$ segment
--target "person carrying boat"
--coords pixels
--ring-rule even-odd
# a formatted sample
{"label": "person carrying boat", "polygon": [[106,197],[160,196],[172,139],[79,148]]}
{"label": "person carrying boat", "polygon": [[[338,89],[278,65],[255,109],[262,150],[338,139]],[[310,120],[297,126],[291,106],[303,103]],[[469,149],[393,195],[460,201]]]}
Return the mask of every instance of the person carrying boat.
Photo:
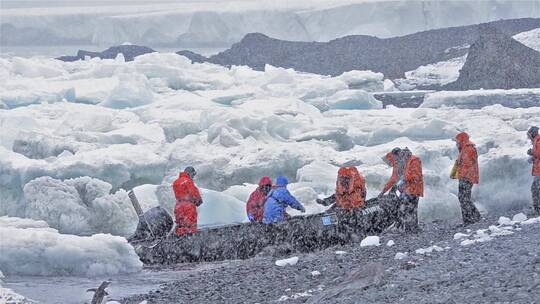
{"label": "person carrying boat", "polygon": [[250,222],[254,222],[261,223],[263,219],[265,202],[268,194],[272,188],[272,180],[267,176],[265,176],[260,179],[259,184],[257,188],[250,196],[247,202],[246,206],[246,210],[248,218]]}
{"label": "person carrying boat", "polygon": [[456,135],[455,139],[459,154],[458,158],[452,171],[451,177],[459,180],[458,193],[458,197],[460,204],[462,214],[463,222],[466,225],[478,222],[481,218],[480,213],[472,201],[472,186],[479,183],[479,175],[478,154],[475,145],[470,141],[469,136],[466,132],[462,132]]}
{"label": "person carrying boat", "polygon": [[539,128],[534,126],[528,130],[527,134],[532,143],[532,147],[526,152],[529,156],[529,161],[532,165],[532,174],[534,178],[531,188],[534,212],[536,215],[540,215],[540,141]]}
{"label": "person carrying boat", "polygon": [[286,212],[286,208],[289,206],[300,211],[304,213],[305,209],[303,205],[288,191],[287,186],[288,182],[287,178],[283,176],[279,176],[276,180],[276,184],[274,189],[270,191],[266,200],[264,207],[263,223],[268,224],[280,222],[285,221],[287,217]]}
{"label": "person carrying boat", "polygon": [[367,194],[364,177],[359,172],[356,167],[341,167],[338,171],[338,175],[336,183],[336,193],[329,197],[322,200],[317,198],[317,203],[327,206],[335,203],[335,206],[341,210],[352,211],[364,207],[366,195]]}
{"label": "person carrying boat", "polygon": [[423,181],[422,164],[420,159],[412,154],[408,148],[400,150],[397,162],[398,170],[403,170],[401,176],[398,172],[399,179],[397,183],[397,188],[400,193],[400,199],[401,203],[398,212],[398,222],[397,228],[406,232],[416,232],[419,230],[417,213],[419,198],[423,196]]}
{"label": "person carrying boat", "polygon": [[173,188],[176,200],[176,204],[174,212],[177,227],[176,228],[176,234],[180,236],[183,235],[197,232],[197,207],[203,203],[200,193],[193,181],[197,171],[192,167],[187,167],[184,171],[180,173],[179,178],[175,180],[172,186]]}
{"label": "person carrying boat", "polygon": [[381,192],[378,196],[380,198],[384,196],[384,194],[396,186],[396,185],[403,173],[403,167],[399,170],[397,161],[400,155],[401,149],[397,147],[390,152],[386,154],[383,160],[388,166],[392,167],[392,173],[390,178],[385,185],[385,186]]}

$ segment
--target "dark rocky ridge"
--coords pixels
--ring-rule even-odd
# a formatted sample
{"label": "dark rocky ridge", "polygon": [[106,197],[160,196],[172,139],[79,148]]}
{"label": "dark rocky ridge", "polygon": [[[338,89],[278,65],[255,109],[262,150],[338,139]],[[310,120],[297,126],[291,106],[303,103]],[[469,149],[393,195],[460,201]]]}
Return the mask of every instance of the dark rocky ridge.
{"label": "dark rocky ridge", "polygon": [[[404,77],[404,73],[420,66],[454,58],[465,54],[469,51],[465,46],[473,43],[479,38],[481,25],[471,25],[426,31],[400,37],[381,39],[371,36],[356,35],[344,37],[327,42],[299,42],[274,39],[259,33],[248,34],[239,42],[235,44],[229,49],[208,58],[187,52],[181,53],[196,62],[205,61],[226,66],[237,65],[246,65],[258,70],[264,69],[265,64],[287,68],[292,68],[299,71],[335,76],[351,70],[370,70],[383,73],[386,77],[392,79]],[[540,27],[540,19],[534,18],[522,18],[524,19],[503,20],[486,23],[507,35],[512,36],[518,33]]]}
{"label": "dark rocky ridge", "polygon": [[482,33],[480,37],[470,46],[466,61],[460,72],[459,78],[456,81],[445,86],[444,89],[451,90],[499,89],[524,88],[540,87],[540,53],[526,46],[498,31],[494,28],[487,26],[481,29]]}
{"label": "dark rocky ridge", "polygon": [[76,56],[63,56],[56,58],[56,59],[68,62],[83,60],[87,56],[91,58],[98,57],[102,59],[112,59],[116,58],[118,54],[122,53],[126,61],[133,61],[134,58],[140,55],[156,52],[154,50],[148,47],[135,45],[122,45],[120,46],[114,46],[107,49],[101,52],[96,52],[81,50],[78,51]]}

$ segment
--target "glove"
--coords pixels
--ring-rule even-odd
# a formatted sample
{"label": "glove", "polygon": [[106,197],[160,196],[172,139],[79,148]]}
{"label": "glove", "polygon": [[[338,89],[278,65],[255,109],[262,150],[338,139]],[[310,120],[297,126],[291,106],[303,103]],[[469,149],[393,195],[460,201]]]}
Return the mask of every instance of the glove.
{"label": "glove", "polygon": [[318,204],[324,205],[324,201],[321,199],[317,198],[316,201]]}
{"label": "glove", "polygon": [[248,218],[250,222],[254,222],[255,220],[254,216],[252,214],[248,214]]}
{"label": "glove", "polygon": [[531,156],[533,155],[533,150],[532,149],[528,149],[527,154]]}
{"label": "glove", "polygon": [[303,213],[307,212],[306,211],[305,207],[302,206],[300,210],[299,211]]}

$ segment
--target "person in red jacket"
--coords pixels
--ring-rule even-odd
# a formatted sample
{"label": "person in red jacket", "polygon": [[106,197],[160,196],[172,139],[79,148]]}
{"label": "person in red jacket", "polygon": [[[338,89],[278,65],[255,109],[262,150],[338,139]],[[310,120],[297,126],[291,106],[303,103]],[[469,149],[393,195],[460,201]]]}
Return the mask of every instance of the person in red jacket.
{"label": "person in red jacket", "polygon": [[259,184],[257,188],[250,196],[247,202],[246,207],[247,215],[250,221],[253,222],[261,223],[263,219],[264,209],[264,205],[268,194],[272,188],[272,180],[267,176],[265,176],[260,179]]}
{"label": "person in red jacket", "polygon": [[462,213],[463,221],[465,225],[477,222],[482,218],[478,210],[475,206],[472,200],[472,186],[479,183],[479,175],[478,154],[475,145],[470,141],[469,136],[466,132],[462,132],[456,135],[455,139],[459,153],[456,165],[457,168],[456,177],[459,181],[458,192],[458,197]]}
{"label": "person in red jacket", "polygon": [[385,186],[381,192],[378,197],[384,196],[384,194],[395,186],[400,178],[399,178],[402,174],[403,170],[399,170],[397,161],[400,155],[401,149],[397,147],[390,152],[386,154],[383,160],[388,166],[392,167],[392,173],[390,178],[385,185]]}
{"label": "person in red jacket", "polygon": [[420,159],[412,154],[408,148],[404,148],[399,152],[399,156],[397,161],[398,175],[402,167],[403,173],[399,178],[397,185],[398,190],[400,193],[401,204],[398,213],[398,219],[399,217],[397,228],[406,232],[416,232],[419,230],[417,213],[419,198],[423,196],[424,187],[423,182],[422,164]]}
{"label": "person in red jacket", "polygon": [[197,232],[197,207],[203,203],[200,193],[193,181],[197,171],[192,167],[187,167],[184,171],[180,173],[179,178],[175,180],[172,186],[173,188],[176,199],[176,205],[174,210],[176,223],[176,234],[180,236]]}
{"label": "person in red jacket", "polygon": [[534,212],[538,215],[540,215],[540,142],[539,127],[532,127],[528,130],[527,134],[532,143],[532,148],[528,150],[529,160],[532,165],[532,174],[534,178],[531,188]]}

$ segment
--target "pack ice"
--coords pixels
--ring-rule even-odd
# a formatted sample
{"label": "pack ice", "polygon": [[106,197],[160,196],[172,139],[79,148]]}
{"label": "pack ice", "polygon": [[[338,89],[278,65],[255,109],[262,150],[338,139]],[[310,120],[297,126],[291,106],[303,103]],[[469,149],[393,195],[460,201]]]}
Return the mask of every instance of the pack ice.
{"label": "pack ice", "polygon": [[92,236],[81,236],[61,234],[55,229],[49,227],[46,222],[3,216],[0,220],[0,237],[2,241],[0,245],[0,268],[5,275],[17,274],[28,275],[68,275],[85,276],[112,275],[139,271],[143,266],[134,250],[124,238],[107,234],[96,234]]}
{"label": "pack ice", "polygon": [[[0,188],[0,215],[43,221],[51,228],[40,228],[44,238],[53,239],[52,243],[29,242],[30,228],[17,228],[8,244],[28,246],[32,251],[51,245],[76,242],[90,248],[96,244],[124,249],[113,252],[113,256],[122,256],[127,262],[101,268],[87,264],[74,272],[84,275],[98,272],[130,271],[137,268],[131,262],[131,254],[124,240],[99,233],[128,236],[136,225],[136,217],[125,192],[134,188],[145,208],[160,205],[172,213],[174,201],[170,184],[187,164],[197,168],[196,183],[202,188],[204,204],[200,209],[200,225],[217,225],[245,221],[245,201],[261,176],[287,175],[292,182],[288,187],[305,205],[308,212],[319,212],[324,209],[313,200],[333,192],[338,166],[355,164],[366,178],[369,198],[379,193],[391,171],[380,158],[396,146],[407,146],[423,160],[426,194],[420,203],[420,219],[424,221],[459,216],[456,182],[447,177],[457,153],[452,139],[460,129],[469,132],[479,151],[482,184],[476,188],[474,195],[481,209],[488,211],[528,204],[531,178],[526,152],[529,144],[524,132],[529,126],[540,124],[540,108],[507,108],[500,105],[489,105],[481,109],[439,108],[437,102],[431,108],[401,109],[390,106],[385,109],[373,96],[373,92],[392,88],[381,74],[365,71],[354,71],[335,77],[321,76],[268,66],[262,72],[243,67],[226,68],[210,64],[193,64],[187,59],[176,54],[154,53],[138,57],[127,63],[121,55],[115,59],[93,59],[68,63],[39,57],[29,58],[6,57],[0,59]],[[65,271],[52,260],[36,271],[41,274]],[[19,266],[21,255],[10,249],[14,253],[6,256]],[[96,259],[105,259],[109,254],[95,250]],[[2,269],[6,272],[27,271],[24,267]],[[473,96],[467,101],[476,102]]]}

